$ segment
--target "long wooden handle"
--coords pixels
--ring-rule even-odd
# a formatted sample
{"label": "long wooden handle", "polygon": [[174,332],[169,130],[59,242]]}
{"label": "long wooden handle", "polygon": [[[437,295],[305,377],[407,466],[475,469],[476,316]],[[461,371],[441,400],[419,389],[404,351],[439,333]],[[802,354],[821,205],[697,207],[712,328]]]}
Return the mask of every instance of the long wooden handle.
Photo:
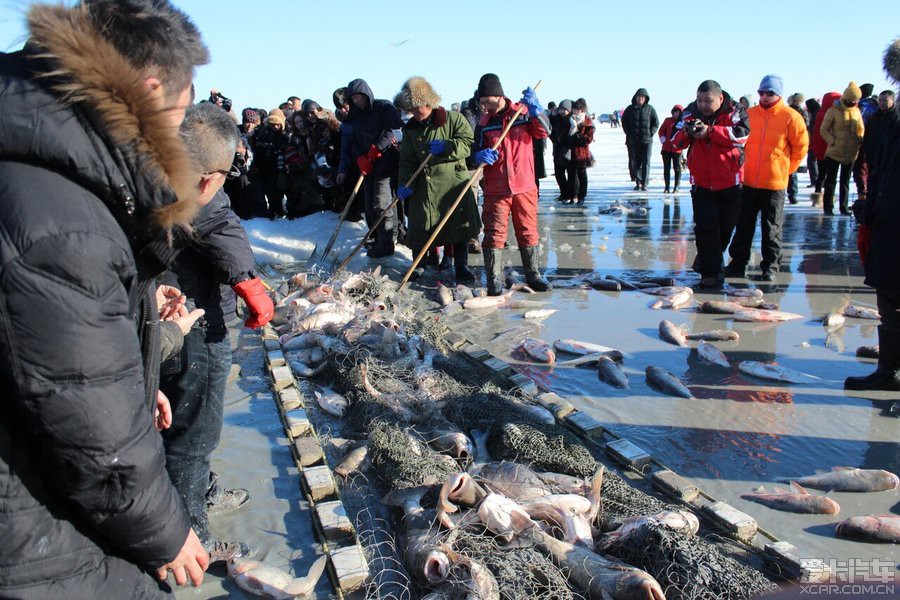
{"label": "long wooden handle", "polygon": [[321,257],[322,261],[327,256],[335,242],[342,224],[343,223],[356,196],[363,182],[365,176],[361,173],[340,215],[338,223]]}
{"label": "long wooden handle", "polygon": [[[399,195],[393,199],[391,204],[380,214],[377,220],[345,259],[340,264],[335,270],[337,272],[345,268],[350,261],[362,247],[372,234],[384,220],[387,214],[394,209],[399,200]],[[411,187],[417,177],[429,163],[434,156],[429,153],[408,180],[404,186]]]}
{"label": "long wooden handle", "polygon": [[[442,229],[449,220],[463,198],[483,171],[485,166],[482,162],[472,174],[468,181],[444,216],[435,228],[431,236],[415,258],[412,264],[404,276],[398,288],[399,292],[407,283],[413,272],[430,248]],[[526,107],[520,106],[505,127],[492,148],[495,152],[499,147],[509,132],[514,123]],[[543,80],[540,80],[532,89],[536,91],[540,86]]]}

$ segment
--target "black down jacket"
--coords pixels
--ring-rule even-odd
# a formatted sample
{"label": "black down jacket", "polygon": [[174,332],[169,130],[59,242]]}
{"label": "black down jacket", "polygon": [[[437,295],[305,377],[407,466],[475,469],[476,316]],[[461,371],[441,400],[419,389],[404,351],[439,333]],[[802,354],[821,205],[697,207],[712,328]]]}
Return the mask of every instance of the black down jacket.
{"label": "black down jacket", "polygon": [[237,215],[230,209],[228,196],[220,190],[207,205],[202,208],[192,224],[193,234],[189,245],[180,252],[172,269],[163,276],[162,281],[178,287],[197,308],[202,308],[206,311],[201,324],[207,327],[207,341],[219,341],[225,337],[226,324],[236,319],[236,296],[231,286],[254,276],[254,258],[248,239]]}
{"label": "black down jacket", "polygon": [[[31,9],[30,21],[43,25],[44,37],[34,30],[26,51],[0,55],[0,266],[0,400],[4,406],[0,429],[0,598],[146,598],[164,595],[147,572],[174,559],[191,527],[181,501],[167,475],[161,438],[154,428],[147,398],[154,398],[159,362],[159,341],[153,280],[175,256],[165,233],[171,224],[189,222],[196,203],[187,192],[190,176],[183,144],[156,100],[134,90],[135,72],[124,72],[124,59],[109,65],[89,31],[83,11],[48,5]],[[55,84],[66,85],[74,100],[63,104]],[[54,72],[53,80],[37,75]]]}
{"label": "black down jacket", "polygon": [[[636,91],[632,99],[632,104],[624,110],[621,121],[623,130],[626,136],[626,142],[630,144],[643,144],[652,143],[660,124],[655,108],[649,104],[649,95],[643,87]],[[643,105],[637,105],[637,97],[642,95],[647,98]]]}
{"label": "black down jacket", "polygon": [[391,102],[381,99],[376,100],[370,86],[363,79],[355,79],[348,84],[348,94],[365,94],[369,100],[369,107],[363,110],[351,102],[349,116],[346,121],[352,126],[352,135],[350,145],[350,155],[353,160],[367,153],[372,145],[384,154],[374,163],[373,176],[381,178],[396,175],[399,164],[399,155],[395,141],[395,135],[399,133],[403,126],[399,111]]}
{"label": "black down jacket", "polygon": [[895,121],[884,129],[874,162],[875,168],[869,175],[869,191],[865,205],[864,221],[871,229],[871,247],[865,266],[865,283],[879,291],[900,295],[900,239],[898,235],[900,231],[900,121]]}

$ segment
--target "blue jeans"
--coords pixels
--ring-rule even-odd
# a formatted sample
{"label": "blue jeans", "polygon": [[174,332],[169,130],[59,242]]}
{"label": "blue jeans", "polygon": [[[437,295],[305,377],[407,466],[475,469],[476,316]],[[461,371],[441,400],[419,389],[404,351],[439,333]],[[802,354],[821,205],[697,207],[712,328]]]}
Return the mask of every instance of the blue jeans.
{"label": "blue jeans", "polygon": [[223,425],[224,392],[232,360],[230,340],[220,332],[213,336],[201,329],[192,329],[186,337],[180,355],[163,365],[160,387],[172,404],[173,425],[162,433],[166,455],[166,467],[174,486],[181,496],[192,521],[192,526],[204,545],[210,541],[206,511],[206,493],[209,486],[211,455],[218,445]]}

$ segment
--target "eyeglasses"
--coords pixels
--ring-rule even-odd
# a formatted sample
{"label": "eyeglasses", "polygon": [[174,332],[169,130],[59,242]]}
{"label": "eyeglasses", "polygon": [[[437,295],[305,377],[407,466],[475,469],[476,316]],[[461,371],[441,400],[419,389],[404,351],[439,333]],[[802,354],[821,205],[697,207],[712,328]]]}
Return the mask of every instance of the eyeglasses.
{"label": "eyeglasses", "polygon": [[233,179],[241,176],[240,170],[233,164],[229,170],[220,170],[207,172],[202,175],[207,176],[217,174],[224,175],[226,179]]}
{"label": "eyeglasses", "polygon": [[764,96],[773,97],[779,95],[772,91],[763,91],[761,90],[757,92],[760,96]]}

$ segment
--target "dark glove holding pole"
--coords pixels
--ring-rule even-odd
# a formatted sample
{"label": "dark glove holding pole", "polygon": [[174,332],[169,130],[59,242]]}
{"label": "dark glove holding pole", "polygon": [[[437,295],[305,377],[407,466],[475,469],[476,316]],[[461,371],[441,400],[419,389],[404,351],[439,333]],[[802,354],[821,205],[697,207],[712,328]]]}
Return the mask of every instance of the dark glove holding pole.
{"label": "dark glove holding pole", "polygon": [[498,160],[499,156],[498,152],[490,147],[476,152],[475,157],[475,161],[477,165],[493,165]]}
{"label": "dark glove holding pole", "polygon": [[871,231],[870,226],[864,224],[860,224],[857,235],[857,246],[863,266],[865,265],[871,246]]}
{"label": "dark glove holding pole", "polygon": [[442,156],[446,151],[446,144],[445,140],[437,139],[429,142],[429,150],[432,155],[437,156]]}
{"label": "dark glove holding pole", "polygon": [[532,88],[528,87],[523,92],[523,96],[520,102],[528,107],[529,116],[535,117],[544,112],[544,108],[540,104],[536,95]]}
{"label": "dark glove holding pole", "polygon": [[399,199],[404,201],[410,197],[413,193],[413,188],[404,185],[400,185],[397,190],[397,195]]}
{"label": "dark glove holding pole", "polygon": [[249,308],[251,315],[245,322],[245,327],[252,328],[257,328],[261,327],[270,321],[274,315],[274,305],[272,301],[259,278],[253,278],[241,282],[233,286],[234,291],[242,298]]}
{"label": "dark glove holding pole", "polygon": [[366,176],[370,174],[374,167],[374,163],[382,156],[382,152],[377,149],[375,145],[372,145],[366,155],[360,156],[357,159],[357,165],[362,175]]}

